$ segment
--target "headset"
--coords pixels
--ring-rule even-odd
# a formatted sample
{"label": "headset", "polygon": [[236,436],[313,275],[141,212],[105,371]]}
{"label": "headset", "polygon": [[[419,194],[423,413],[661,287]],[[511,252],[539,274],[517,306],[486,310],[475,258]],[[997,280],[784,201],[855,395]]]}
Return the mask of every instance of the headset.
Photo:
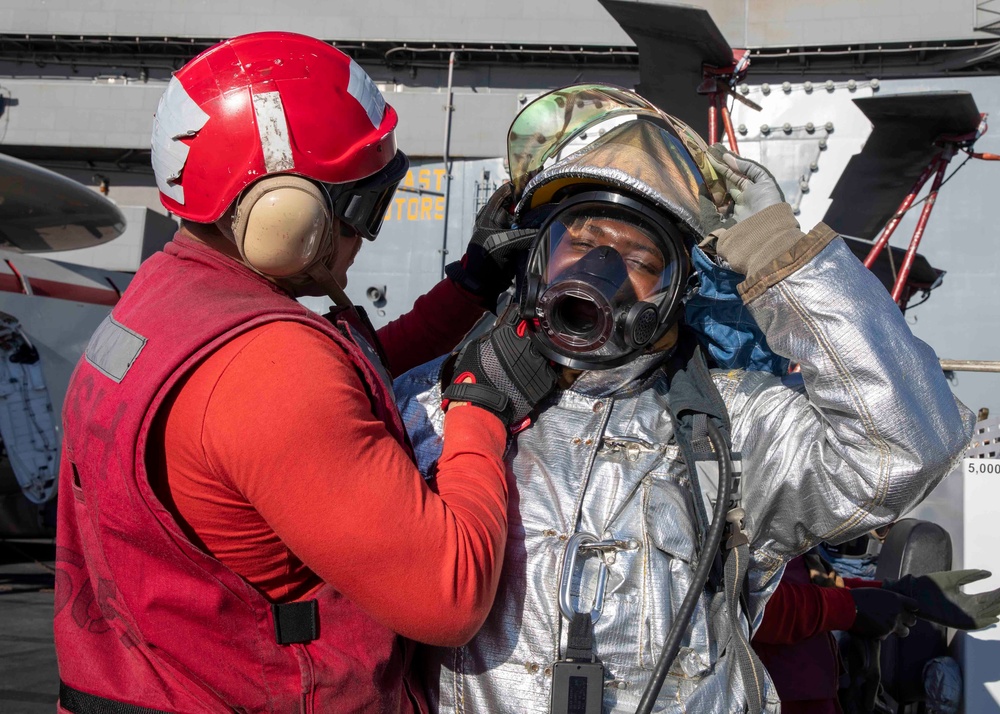
{"label": "headset", "polygon": [[394,192],[408,170],[409,160],[402,151],[397,151],[393,160],[377,173],[360,181],[342,184],[321,183],[293,174],[280,174],[267,176],[250,185],[237,200],[231,226],[233,239],[243,260],[253,269],[267,277],[287,278],[306,273],[320,260],[336,250],[336,239],[331,234],[335,218],[351,227],[356,233],[371,241],[376,238]]}
{"label": "headset", "polygon": [[329,200],[319,185],[307,179],[292,175],[280,175],[265,178],[253,184],[239,197],[232,221],[233,237],[241,257],[253,269],[268,277],[286,278],[305,272],[320,254],[321,250],[333,247],[329,235],[334,221]]}

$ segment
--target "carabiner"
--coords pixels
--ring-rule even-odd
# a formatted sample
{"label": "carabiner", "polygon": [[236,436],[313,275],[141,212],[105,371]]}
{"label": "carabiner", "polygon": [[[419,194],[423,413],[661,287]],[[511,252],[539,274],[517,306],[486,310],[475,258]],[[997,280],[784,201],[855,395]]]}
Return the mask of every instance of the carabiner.
{"label": "carabiner", "polygon": [[[576,610],[573,605],[574,593],[570,592],[571,586],[578,569],[582,570],[584,559],[578,559],[582,546],[592,543],[601,542],[598,537],[589,533],[576,533],[568,541],[565,549],[559,587],[559,605],[561,612],[569,621],[573,620],[574,615],[581,611]],[[592,607],[590,611],[591,622],[596,623],[600,617],[608,578],[608,568],[599,550],[590,551],[596,553],[600,561],[598,573],[598,578]],[[581,593],[576,593],[578,598]]]}

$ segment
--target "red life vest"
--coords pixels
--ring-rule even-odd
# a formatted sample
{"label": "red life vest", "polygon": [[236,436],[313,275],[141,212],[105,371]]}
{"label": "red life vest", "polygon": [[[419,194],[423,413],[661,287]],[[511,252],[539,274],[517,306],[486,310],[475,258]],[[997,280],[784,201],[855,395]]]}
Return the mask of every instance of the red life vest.
{"label": "red life vest", "polygon": [[[335,325],[307,310],[260,276],[192,240],[179,237],[142,265],[128,290],[92,338],[73,375],[65,402],[57,534],[57,565],[54,631],[63,694],[61,711],[92,711],[90,695],[154,710],[174,712],[413,712],[406,683],[410,652],[405,642],[327,585],[317,593],[318,618],[311,603],[272,607],[263,595],[228,568],[190,542],[154,494],[147,477],[145,458],[153,418],[171,388],[205,356],[239,334],[273,320],[302,322],[325,334],[347,352],[368,387],[373,411],[401,443],[406,443],[405,431],[387,385],[364,353],[372,351],[342,317]],[[281,640],[312,640],[279,645],[274,620],[283,628]]]}

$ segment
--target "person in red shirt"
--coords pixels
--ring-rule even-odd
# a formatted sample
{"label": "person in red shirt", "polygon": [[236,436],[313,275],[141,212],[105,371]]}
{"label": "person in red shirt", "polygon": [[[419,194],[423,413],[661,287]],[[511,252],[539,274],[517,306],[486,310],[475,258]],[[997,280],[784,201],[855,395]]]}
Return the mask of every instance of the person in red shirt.
{"label": "person in red shirt", "polygon": [[[975,630],[995,624],[1000,613],[1000,589],[974,594],[963,594],[961,587],[990,576],[990,572],[975,569],[902,576],[899,580],[882,581],[862,578],[842,577],[813,555],[807,554],[790,561],[766,606],[761,622],[753,636],[752,645],[772,677],[786,714],[840,714],[842,710],[838,697],[840,658],[832,631],[845,631],[864,641],[879,641],[892,634],[906,638],[918,618],[956,629]],[[877,669],[873,680],[870,672],[863,702],[856,702],[862,711],[871,710],[878,687]],[[816,564],[816,569],[810,569],[809,560]]]}
{"label": "person in red shirt", "polygon": [[[288,33],[259,33],[221,42],[176,72],[156,110],[151,157],[163,205],[183,221],[173,241],[141,267],[127,292],[90,341],[67,392],[60,480],[55,631],[61,682],[60,711],[246,711],[409,712],[423,710],[418,688],[408,684],[410,640],[440,645],[462,645],[478,630],[494,600],[506,538],[507,489],[503,460],[509,425],[520,422],[555,383],[549,364],[503,323],[458,355],[468,396],[448,406],[443,454],[429,483],[419,473],[392,394],[391,377],[453,348],[513,278],[512,252],[525,235],[509,229],[509,192],[499,191],[480,215],[467,254],[410,312],[377,332],[343,294],[348,270],[365,240],[373,240],[408,162],[394,142],[396,115],[358,64],[324,42]],[[328,293],[338,306],[323,318],[307,310],[294,297]]]}
{"label": "person in red shirt", "polygon": [[782,703],[782,712],[790,713],[840,714],[841,710],[838,700],[839,672],[837,645],[831,633],[836,630],[849,631],[859,636],[880,639],[893,632],[903,637],[916,620],[917,603],[909,598],[881,588],[881,582],[850,578],[838,579],[838,587],[823,587],[813,584],[803,555],[789,561],[774,593],[767,603],[762,621],[753,636],[752,645],[771,676]]}

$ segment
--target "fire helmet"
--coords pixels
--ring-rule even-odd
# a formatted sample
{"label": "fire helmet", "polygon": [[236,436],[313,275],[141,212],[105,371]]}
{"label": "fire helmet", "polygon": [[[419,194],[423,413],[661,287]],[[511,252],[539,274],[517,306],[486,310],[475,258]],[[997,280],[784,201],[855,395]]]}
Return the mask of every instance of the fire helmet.
{"label": "fire helmet", "polygon": [[676,321],[689,286],[689,246],[704,237],[718,221],[718,204],[725,200],[725,188],[706,159],[704,142],[692,130],[631,91],[605,85],[575,85],[544,95],[527,106],[514,121],[507,139],[512,179],[520,198],[515,217],[519,222],[535,216],[540,230],[527,261],[522,314],[540,351],[560,364],[579,369],[600,369],[622,365],[653,346]]}

